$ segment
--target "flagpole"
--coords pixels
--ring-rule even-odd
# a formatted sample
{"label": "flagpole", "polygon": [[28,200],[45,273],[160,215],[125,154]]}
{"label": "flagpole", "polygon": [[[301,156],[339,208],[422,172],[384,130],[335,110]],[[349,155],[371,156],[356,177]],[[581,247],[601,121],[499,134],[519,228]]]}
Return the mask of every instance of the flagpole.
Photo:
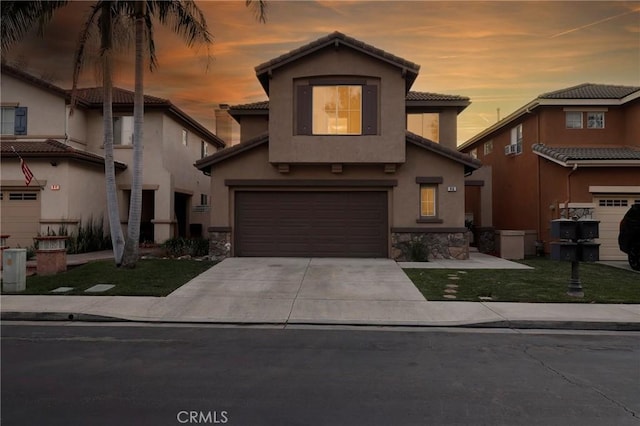
{"label": "flagpole", "polygon": [[[29,169],[33,177],[33,179],[41,190],[44,190],[44,186],[41,185],[33,172]],[[15,146],[11,145],[11,148],[16,155],[17,155],[21,162],[21,164],[26,164],[23,159],[14,147]]]}

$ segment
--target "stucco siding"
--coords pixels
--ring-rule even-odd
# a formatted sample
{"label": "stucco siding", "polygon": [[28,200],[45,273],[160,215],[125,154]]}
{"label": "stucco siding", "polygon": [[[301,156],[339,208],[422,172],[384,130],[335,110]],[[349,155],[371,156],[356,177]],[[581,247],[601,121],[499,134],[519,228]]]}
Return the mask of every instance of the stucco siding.
{"label": "stucco siding", "polygon": [[3,74],[0,83],[0,91],[2,94],[2,104],[7,106],[12,105],[28,108],[27,119],[27,135],[31,137],[42,138],[50,137],[59,139],[64,138],[66,117],[65,100],[62,96],[59,96],[24,82],[9,75]]}
{"label": "stucco siding", "polygon": [[[270,115],[269,128],[271,148],[268,161],[275,163],[401,163],[405,161],[405,81],[397,68],[373,59],[369,56],[342,47],[337,49],[327,48],[276,70],[270,84]],[[378,134],[367,136],[312,136],[294,135],[296,102],[294,98],[295,84],[304,84],[307,79],[317,76],[328,77],[360,77],[366,79],[367,84],[378,84]]]}

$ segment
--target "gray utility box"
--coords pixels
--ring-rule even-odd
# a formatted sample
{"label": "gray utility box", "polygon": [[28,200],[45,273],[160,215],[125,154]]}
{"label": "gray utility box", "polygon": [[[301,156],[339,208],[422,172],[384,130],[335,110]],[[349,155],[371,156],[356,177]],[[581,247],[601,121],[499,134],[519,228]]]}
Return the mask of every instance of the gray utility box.
{"label": "gray utility box", "polygon": [[551,251],[550,256],[552,260],[573,261],[578,261],[578,244],[573,242],[563,241],[561,242],[551,242],[550,245]]}
{"label": "gray utility box", "polygon": [[599,248],[600,244],[589,242],[583,242],[579,244],[579,251],[578,255],[580,261],[585,262],[594,262],[599,260]]}
{"label": "gray utility box", "polygon": [[2,261],[3,265],[2,278],[2,290],[8,292],[20,292],[26,290],[26,249],[5,249],[2,253]]}

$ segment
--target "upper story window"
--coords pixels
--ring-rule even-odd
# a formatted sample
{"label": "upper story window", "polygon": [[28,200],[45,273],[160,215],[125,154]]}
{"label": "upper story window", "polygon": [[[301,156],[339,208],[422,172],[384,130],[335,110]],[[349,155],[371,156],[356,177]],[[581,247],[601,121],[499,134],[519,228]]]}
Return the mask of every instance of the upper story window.
{"label": "upper story window", "polygon": [[133,145],[133,116],[113,116],[113,141],[114,145]]}
{"label": "upper story window", "polygon": [[583,128],[582,116],[582,112],[570,111],[568,111],[564,114],[566,114],[566,128],[571,129],[579,129]]}
{"label": "upper story window", "polygon": [[407,115],[407,130],[413,133],[435,142],[439,142],[439,113],[418,113],[420,114],[411,113]]}
{"label": "upper story window", "polygon": [[605,127],[604,112],[587,112],[587,127],[590,129],[602,129]]}
{"label": "upper story window", "polygon": [[362,134],[362,86],[354,85],[341,85],[339,86],[314,86],[312,89],[313,108],[312,127],[312,134],[317,135],[358,135]]}
{"label": "upper story window", "polygon": [[295,130],[297,135],[378,135],[378,87],[374,85],[367,85],[365,79],[343,78],[319,79],[312,79],[309,83],[296,86]]}
{"label": "upper story window", "polygon": [[486,155],[490,154],[493,150],[493,140],[488,140],[490,141],[485,142],[483,146],[483,151],[484,155]]}
{"label": "upper story window", "polygon": [[188,144],[188,133],[186,129],[183,129],[182,132],[182,144],[185,146],[189,145]]}
{"label": "upper story window", "polygon": [[12,107],[0,107],[0,134],[5,135],[27,135],[27,107]]}
{"label": "upper story window", "polygon": [[208,154],[208,144],[203,140],[201,140],[201,158],[203,158],[207,156]]}

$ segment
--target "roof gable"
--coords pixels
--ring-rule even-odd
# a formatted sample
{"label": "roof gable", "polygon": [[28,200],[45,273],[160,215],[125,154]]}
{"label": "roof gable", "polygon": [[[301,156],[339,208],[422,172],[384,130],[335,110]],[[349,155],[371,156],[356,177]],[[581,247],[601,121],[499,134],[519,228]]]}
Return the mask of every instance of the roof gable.
{"label": "roof gable", "polygon": [[397,67],[402,70],[407,81],[407,91],[416,79],[420,66],[414,63],[339,32],[336,31],[330,34],[259,65],[255,68],[256,74],[267,94],[269,94],[269,84],[270,74],[276,69],[327,47],[332,46],[336,47],[345,46]]}
{"label": "roof gable", "polygon": [[67,94],[65,90],[42,79],[38,78],[19,69],[4,63],[1,63],[1,69],[2,73],[13,77],[44,90],[59,96],[66,98]]}

